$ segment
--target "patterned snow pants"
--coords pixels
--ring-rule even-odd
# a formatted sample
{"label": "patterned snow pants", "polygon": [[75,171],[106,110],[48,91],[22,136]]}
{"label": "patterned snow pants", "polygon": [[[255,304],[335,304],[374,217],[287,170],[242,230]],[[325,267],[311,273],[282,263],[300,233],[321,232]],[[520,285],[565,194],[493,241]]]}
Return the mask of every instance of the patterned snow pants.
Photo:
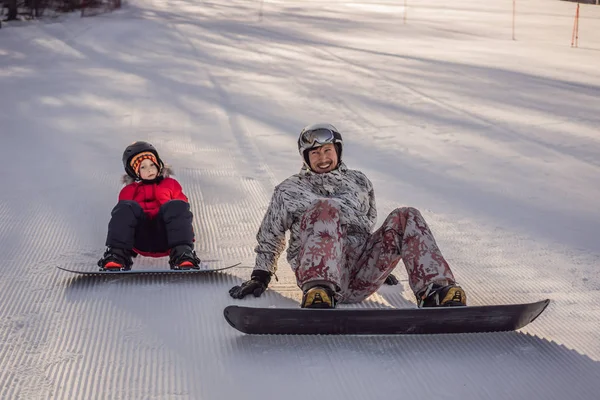
{"label": "patterned snow pants", "polygon": [[324,281],[335,284],[339,289],[338,300],[347,303],[361,302],[378,289],[402,258],[409,278],[409,285],[415,294],[432,282],[455,283],[454,277],[447,262],[443,257],[427,224],[419,211],[411,207],[396,208],[385,220],[381,228],[372,234],[346,235],[346,226],[340,223],[340,207],[331,200],[324,199],[315,201],[302,217],[300,231],[301,248],[298,257],[296,276],[299,287],[311,282]]}

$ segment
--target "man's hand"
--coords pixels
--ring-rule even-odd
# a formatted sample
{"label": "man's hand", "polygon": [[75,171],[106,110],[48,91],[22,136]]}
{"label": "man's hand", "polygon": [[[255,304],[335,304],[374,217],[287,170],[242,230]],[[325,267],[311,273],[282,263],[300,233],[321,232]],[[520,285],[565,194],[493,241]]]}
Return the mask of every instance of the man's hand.
{"label": "man's hand", "polygon": [[266,290],[269,283],[271,279],[271,273],[265,271],[259,270],[255,270],[252,274],[250,280],[244,282],[239,286],[235,286],[229,290],[230,296],[236,299],[242,299],[247,295],[251,293],[256,297],[259,297]]}
{"label": "man's hand", "polygon": [[384,282],[384,284],[389,285],[397,285],[399,282],[398,278],[396,277],[392,274],[390,274],[386,279]]}

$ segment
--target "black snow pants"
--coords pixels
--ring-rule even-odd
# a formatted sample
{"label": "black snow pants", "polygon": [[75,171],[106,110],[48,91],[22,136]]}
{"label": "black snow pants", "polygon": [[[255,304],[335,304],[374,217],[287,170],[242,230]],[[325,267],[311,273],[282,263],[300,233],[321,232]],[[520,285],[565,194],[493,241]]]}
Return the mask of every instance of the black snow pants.
{"label": "black snow pants", "polygon": [[117,203],[112,211],[107,234],[106,246],[130,250],[135,249],[145,253],[165,253],[174,247],[180,245],[188,245],[193,248],[194,234],[192,225],[193,215],[187,202],[180,200],[172,200],[162,205],[157,216],[152,219],[147,217],[139,203],[128,200],[124,200]]}

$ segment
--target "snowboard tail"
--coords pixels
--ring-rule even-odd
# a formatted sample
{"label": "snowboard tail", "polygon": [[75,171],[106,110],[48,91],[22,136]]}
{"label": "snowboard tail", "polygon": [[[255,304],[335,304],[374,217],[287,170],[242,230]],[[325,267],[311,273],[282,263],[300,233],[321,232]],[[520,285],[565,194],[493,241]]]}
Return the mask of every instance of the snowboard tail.
{"label": "snowboard tail", "polygon": [[363,335],[428,334],[441,334],[510,331],[520,329],[535,320],[546,308],[551,300],[547,299],[538,302],[521,304],[410,309],[332,309],[328,310],[300,309],[257,308],[238,306],[227,306],[224,311],[224,317],[233,328],[248,334]]}
{"label": "snowboard tail", "polygon": [[69,269],[57,266],[58,269],[72,273],[89,276],[100,275],[131,275],[152,274],[156,275],[179,274],[196,274],[216,272],[226,270],[240,265],[242,263],[237,263],[235,264],[218,268],[212,268],[207,264],[202,264],[200,269],[177,270],[167,269],[147,269],[139,270],[135,269],[124,271],[121,270],[113,271],[106,270],[102,271],[86,271]]}

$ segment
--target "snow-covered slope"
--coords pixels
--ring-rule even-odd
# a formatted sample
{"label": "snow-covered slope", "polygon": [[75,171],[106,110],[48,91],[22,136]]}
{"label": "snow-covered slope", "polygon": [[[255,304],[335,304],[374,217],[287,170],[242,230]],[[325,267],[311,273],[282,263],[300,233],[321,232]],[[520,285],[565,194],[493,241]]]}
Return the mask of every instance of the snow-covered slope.
{"label": "snow-covered slope", "polygon": [[[595,399],[600,389],[600,212],[597,205],[600,197],[600,70],[600,7],[582,4],[578,48],[570,47],[576,4],[562,1],[518,0],[513,41],[511,1],[435,0],[253,1],[232,0],[134,1],[111,15],[81,19],[75,16],[0,30],[0,189],[0,398],[21,399],[157,398],[224,399],[413,399]],[[375,185],[380,221],[395,207],[410,205],[422,210],[472,305],[527,302],[549,297],[554,302],[540,318],[518,333],[393,337],[251,337],[232,330],[221,316],[226,304],[296,308],[301,295],[282,256],[278,277],[264,297],[235,301],[226,290],[248,277],[253,263],[254,237],[275,184],[301,168],[295,140],[303,125],[323,121],[335,124],[344,135],[346,164],[366,172]],[[54,267],[93,268],[102,253],[108,220],[120,186],[121,151],[134,140],[150,140],[173,167],[193,206],[198,253],[205,259],[243,262],[243,267],[213,276],[77,278]],[[383,288],[359,307],[411,307],[415,305],[402,265],[397,267],[401,285]],[[167,260],[137,259],[136,267],[163,268]]]}

